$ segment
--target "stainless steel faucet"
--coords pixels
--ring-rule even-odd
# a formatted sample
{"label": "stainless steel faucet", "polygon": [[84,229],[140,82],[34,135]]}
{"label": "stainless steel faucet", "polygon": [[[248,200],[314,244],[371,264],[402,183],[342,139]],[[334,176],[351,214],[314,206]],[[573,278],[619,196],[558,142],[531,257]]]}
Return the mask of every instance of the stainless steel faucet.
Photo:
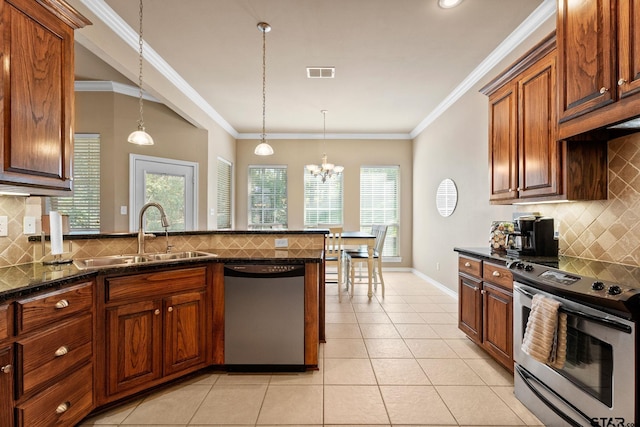
{"label": "stainless steel faucet", "polygon": [[[139,218],[138,243],[138,254],[142,254],[145,253],[145,235],[143,227],[143,220],[144,214],[148,208],[152,207],[156,207],[160,212],[161,216],[161,223],[165,230],[165,234],[167,234],[167,238],[168,240],[167,228],[170,224],[166,216],[165,212],[163,208],[160,204],[153,202],[149,202],[142,207],[140,211]],[[167,249],[169,251],[169,245]]]}

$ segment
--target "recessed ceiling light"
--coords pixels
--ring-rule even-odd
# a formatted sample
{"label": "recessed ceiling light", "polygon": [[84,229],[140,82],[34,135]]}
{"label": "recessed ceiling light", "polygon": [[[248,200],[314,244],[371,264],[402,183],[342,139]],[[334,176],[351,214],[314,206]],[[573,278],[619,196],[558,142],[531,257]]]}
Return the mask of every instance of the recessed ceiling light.
{"label": "recessed ceiling light", "polygon": [[463,0],[438,0],[438,4],[441,8],[445,8],[446,9],[455,7],[459,5]]}

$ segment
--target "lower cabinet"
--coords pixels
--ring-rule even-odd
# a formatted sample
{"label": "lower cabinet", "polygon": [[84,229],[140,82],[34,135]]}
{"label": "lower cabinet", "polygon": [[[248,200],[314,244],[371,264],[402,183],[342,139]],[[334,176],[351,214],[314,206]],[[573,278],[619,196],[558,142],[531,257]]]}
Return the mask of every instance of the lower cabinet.
{"label": "lower cabinet", "polygon": [[146,388],[168,376],[198,369],[206,365],[206,351],[208,339],[206,335],[206,267],[169,271],[106,279],[108,291],[107,300],[113,302],[106,305],[106,392],[109,399],[122,397]]}
{"label": "lower cabinet", "polygon": [[12,349],[9,345],[8,347],[0,347],[0,397],[0,425],[3,426],[12,426],[14,422],[13,419],[13,369],[13,354]]}
{"label": "lower cabinet", "polygon": [[482,260],[460,255],[459,260],[459,317],[458,326],[470,339],[479,345],[497,361],[513,373],[513,303],[512,283],[513,279],[511,272],[503,266]]}

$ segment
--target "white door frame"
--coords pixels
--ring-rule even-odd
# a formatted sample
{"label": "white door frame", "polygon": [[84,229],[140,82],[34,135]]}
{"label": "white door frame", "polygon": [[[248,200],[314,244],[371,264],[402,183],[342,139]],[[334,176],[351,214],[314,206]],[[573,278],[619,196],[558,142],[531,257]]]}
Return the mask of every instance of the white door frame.
{"label": "white door frame", "polygon": [[[189,213],[187,208],[191,210],[192,214],[186,218],[185,231],[195,230],[198,223],[198,180],[199,164],[195,162],[177,160],[136,154],[131,153],[129,157],[130,161],[129,176],[129,223],[131,232],[137,232],[139,225],[139,212],[144,204],[144,193],[140,194],[140,190],[144,188],[144,182],[139,182],[139,175],[151,167],[152,171],[158,173],[176,174],[176,170],[181,170],[181,174],[185,177],[185,183],[191,182],[192,186],[186,185],[185,192],[187,203],[193,206],[185,206],[185,214]],[[188,203],[190,199],[193,203]]]}

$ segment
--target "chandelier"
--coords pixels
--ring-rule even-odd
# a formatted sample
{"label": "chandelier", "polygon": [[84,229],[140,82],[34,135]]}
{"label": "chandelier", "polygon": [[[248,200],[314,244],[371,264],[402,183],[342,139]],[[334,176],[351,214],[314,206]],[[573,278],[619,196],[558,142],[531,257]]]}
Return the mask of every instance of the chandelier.
{"label": "chandelier", "polygon": [[271,26],[264,22],[260,22],[257,26],[262,33],[263,40],[262,61],[263,70],[262,77],[262,132],[260,138],[260,143],[255,147],[254,154],[262,156],[274,155],[274,150],[268,143],[266,139],[265,123],[266,115],[266,33],[271,30]]}
{"label": "chandelier", "polygon": [[315,177],[320,177],[323,184],[329,178],[339,175],[343,172],[344,168],[343,166],[337,166],[327,161],[326,148],[326,116],[327,110],[320,110],[323,115],[323,140],[324,152],[322,156],[322,161],[320,165],[312,164],[306,165],[306,169]]}
{"label": "chandelier", "polygon": [[128,142],[138,145],[154,145],[153,139],[145,130],[143,118],[143,24],[143,7],[142,0],[140,0],[139,5],[139,112],[138,129],[130,134],[128,138]]}

